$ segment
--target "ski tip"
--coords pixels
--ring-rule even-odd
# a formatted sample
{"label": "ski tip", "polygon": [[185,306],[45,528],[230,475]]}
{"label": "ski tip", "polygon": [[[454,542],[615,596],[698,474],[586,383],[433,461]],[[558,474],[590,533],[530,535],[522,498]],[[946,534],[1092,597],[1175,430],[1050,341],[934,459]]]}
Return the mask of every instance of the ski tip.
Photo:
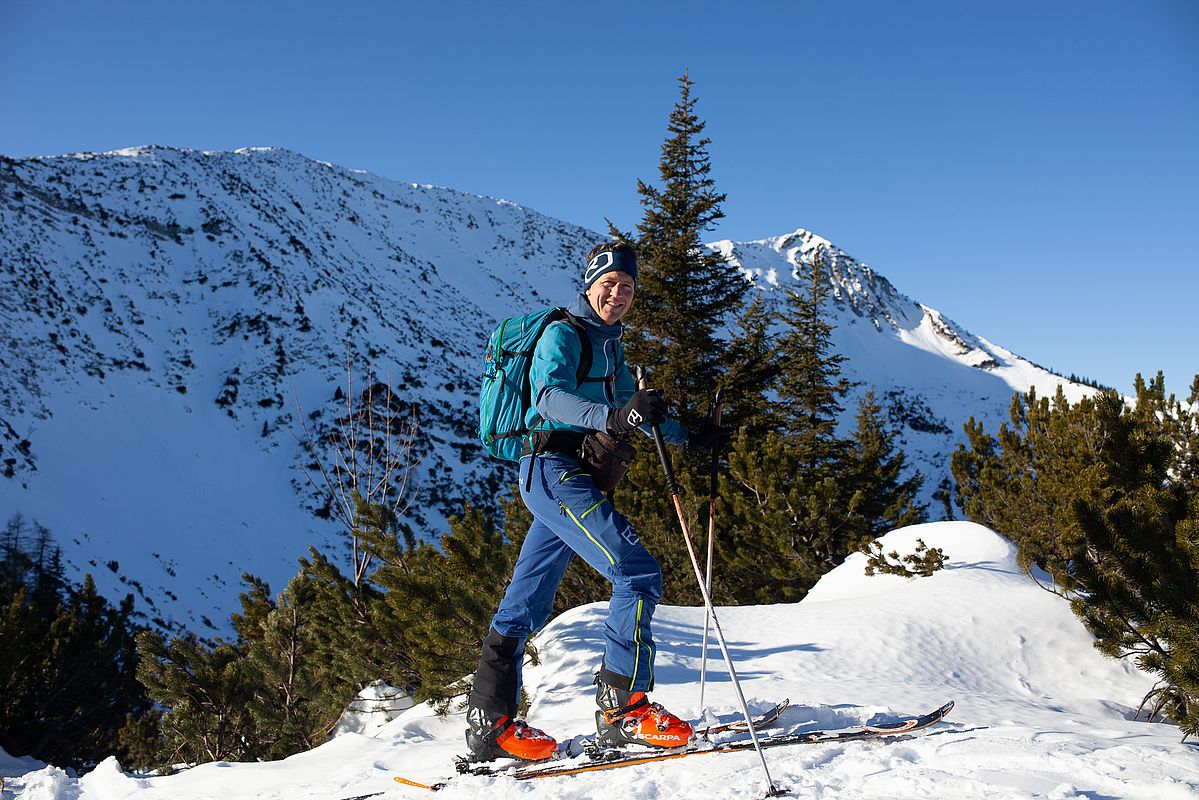
{"label": "ski tip", "polygon": [[397,782],[410,787],[423,789],[431,791],[437,791],[445,787],[445,783],[426,784],[415,781],[399,776],[395,776],[394,779]]}

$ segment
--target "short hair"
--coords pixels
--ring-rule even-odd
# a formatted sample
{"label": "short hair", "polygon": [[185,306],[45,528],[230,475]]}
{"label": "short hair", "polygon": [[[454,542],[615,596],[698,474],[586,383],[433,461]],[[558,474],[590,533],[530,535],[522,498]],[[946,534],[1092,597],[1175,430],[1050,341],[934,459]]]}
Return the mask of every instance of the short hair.
{"label": "short hair", "polygon": [[605,242],[595,246],[586,255],[585,261],[589,262],[597,255],[604,252],[625,252],[632,255],[635,259],[639,256],[636,248],[628,242],[623,240],[615,240],[613,241]]}

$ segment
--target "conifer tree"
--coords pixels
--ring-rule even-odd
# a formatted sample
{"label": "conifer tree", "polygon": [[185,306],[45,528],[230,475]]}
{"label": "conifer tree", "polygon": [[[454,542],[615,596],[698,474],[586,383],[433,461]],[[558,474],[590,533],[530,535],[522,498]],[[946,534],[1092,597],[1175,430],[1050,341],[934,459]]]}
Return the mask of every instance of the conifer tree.
{"label": "conifer tree", "polygon": [[1188,487],[1188,491],[1199,494],[1199,375],[1195,375],[1192,381],[1185,406],[1179,405],[1176,422],[1177,428],[1171,437],[1178,443],[1179,449],[1177,460],[1177,481],[1180,485]]}
{"label": "conifer tree", "polygon": [[738,317],[734,334],[729,342],[724,383],[729,400],[722,421],[730,430],[745,429],[751,441],[771,432],[782,431],[784,424],[778,403],[772,398],[782,372],[777,355],[777,343],[772,329],[776,320],[761,292],[756,292]]}
{"label": "conifer tree", "polygon": [[1174,443],[1176,450],[1171,478],[1174,483],[1192,493],[1199,492],[1199,375],[1194,376],[1186,402],[1180,402],[1172,395],[1167,398],[1163,373],[1159,371],[1148,383],[1139,373],[1134,380],[1137,414],[1158,417],[1169,439]]}
{"label": "conifer tree", "polygon": [[973,417],[965,424],[966,441],[951,456],[951,469],[956,482],[956,495],[968,518],[1011,538],[1018,546],[1018,561],[1030,576],[1036,566],[1048,572],[1060,589],[1069,591],[1075,585],[1071,563],[1081,550],[1082,534],[1072,507],[1077,500],[1105,508],[1109,491],[1103,487],[1102,468],[1097,458],[1099,437],[1092,398],[1085,398],[1072,407],[1059,386],[1054,398],[1039,398],[1034,391],[1013,397],[1008,419],[993,437]]}
{"label": "conifer tree", "polygon": [[1095,636],[1098,649],[1111,657],[1134,659],[1139,667],[1159,676],[1159,684],[1143,699],[1152,716],[1160,712],[1179,724],[1188,735],[1199,733],[1199,498],[1188,464],[1199,425],[1194,412],[1195,391],[1185,406],[1165,394],[1161,373],[1153,381],[1135,380],[1136,404],[1130,408],[1114,390],[1070,405],[1060,391],[1051,403],[1032,394],[1014,399],[1011,420],[994,438],[972,420],[967,426],[968,444],[954,453],[953,470],[967,515],[1016,540],[1023,565],[1047,569],[1055,579],[1053,590],[1071,600],[1072,607]]}
{"label": "conifer tree", "polygon": [[722,333],[730,315],[738,313],[749,286],[735,266],[705,247],[701,236],[723,217],[721,206],[726,196],[716,190],[708,151],[709,139],[703,135],[705,124],[696,113],[697,98],[692,94],[693,83],[686,73],[678,79],[681,94],[670,115],[659,166],[660,188],[638,180],[637,188],[644,211],[635,243],[641,257],[636,302],[626,321],[631,325],[625,343],[631,361],[654,369],[654,386],[661,389],[674,411],[688,424],[695,423],[703,412],[695,407],[699,398],[707,398],[718,381],[727,348]]}
{"label": "conifer tree", "polygon": [[777,419],[778,423],[754,435],[748,427],[735,439],[729,455],[729,473],[738,489],[729,499],[728,525],[734,540],[726,550],[727,572],[740,602],[766,602],[801,599],[821,575],[841,563],[847,555],[891,528],[924,520],[926,511],[914,498],[923,479],[917,474],[904,477],[905,463],[882,419],[882,409],[870,393],[859,408],[857,431],[848,440],[838,434],[838,419],[850,385],[840,372],[845,358],[834,350],[828,312],[830,255],[823,247],[796,266],[803,290],[789,292],[783,332],[773,347],[777,366],[777,405],[764,401],[765,412],[758,419]]}
{"label": "conifer tree", "polygon": [[169,642],[156,632],[143,634],[138,643],[141,660],[138,676],[163,708],[159,764],[213,760],[275,759],[308,749],[327,739],[345,707],[367,683],[379,679],[401,687],[414,673],[403,671],[407,660],[390,658],[404,646],[394,640],[394,631],[378,622],[391,617],[379,591],[366,584],[356,584],[313,549],[298,573],[277,597],[263,581],[246,574],[247,591],[241,594],[242,612],[231,617],[237,640],[205,643],[192,636],[173,637]]}
{"label": "conifer tree", "polygon": [[780,339],[778,350],[780,375],[778,392],[784,412],[784,430],[791,449],[806,480],[826,476],[834,472],[845,456],[845,442],[837,436],[838,415],[844,410],[841,402],[850,388],[849,382],[840,373],[845,357],[836,352],[832,342],[832,324],[828,322],[826,305],[830,294],[828,275],[830,255],[822,245],[808,261],[797,264],[797,276],[803,280],[803,292],[787,289],[788,305],[784,320],[787,328]]}
{"label": "conifer tree", "polygon": [[865,575],[888,574],[909,578],[920,577],[928,577],[945,566],[945,554],[941,548],[929,548],[923,539],[917,539],[914,552],[902,555],[897,551],[884,552],[881,540],[876,539],[867,546],[864,551],[867,556],[867,563],[864,571]]}
{"label": "conifer tree", "polygon": [[252,760],[259,757],[258,736],[251,707],[255,687],[245,657],[235,643],[219,641],[210,646],[193,636],[178,636],[167,640],[157,631],[143,631],[138,635],[137,646],[139,657],[137,676],[153,698],[168,707],[161,720],[162,741],[159,758],[162,766],[223,760],[230,761]]}
{"label": "conifer tree", "polygon": [[325,740],[332,731],[342,712],[362,684],[361,676],[341,671],[343,660],[322,658],[322,643],[330,633],[320,629],[318,616],[313,613],[317,592],[316,584],[301,571],[275,599],[265,584],[249,575],[250,591],[242,595],[243,614],[233,616],[253,692],[249,705],[257,736],[257,758],[275,759],[312,748]]}
{"label": "conifer tree", "polygon": [[829,504],[831,484],[821,479],[808,480],[796,470],[797,462],[785,437],[779,433],[769,433],[751,441],[743,429],[734,439],[729,452],[729,475],[737,490],[728,494],[721,513],[728,544],[719,551],[721,582],[729,585],[739,603],[793,602],[802,599],[821,574],[833,567],[832,556],[821,545],[831,531],[821,512]]}
{"label": "conifer tree", "polygon": [[1172,481],[1171,470],[1178,452],[1152,408],[1164,403],[1164,388],[1137,387],[1147,406],[1129,413],[1117,393],[1109,392],[1099,396],[1094,413],[1103,433],[1098,458],[1104,469],[1104,485],[1111,491],[1103,507],[1077,499],[1073,507],[1084,536],[1085,549],[1072,563],[1080,591],[1073,596],[1072,607],[1097,638],[1096,647],[1109,657],[1133,657],[1138,667],[1160,677],[1160,683],[1144,698],[1152,716],[1163,712],[1191,735],[1199,735],[1199,495]]}
{"label": "conifer tree", "polygon": [[745,490],[735,507],[739,509],[736,545],[732,549],[737,571],[750,583],[749,597],[757,601],[801,599],[819,576],[836,565],[857,546],[861,534],[849,525],[862,501],[841,479],[849,444],[837,436],[837,415],[849,383],[839,374],[843,357],[834,352],[831,340],[832,326],[825,318],[828,293],[826,253],[821,249],[807,262],[796,265],[805,291],[788,291],[788,304],[783,320],[785,327],[775,350],[779,368],[778,389],[781,429],[756,441],[739,436],[730,455],[730,473]]}
{"label": "conifer tree", "polygon": [[916,473],[906,474],[906,455],[895,446],[894,437],[887,428],[880,405],[872,388],[859,401],[855,432],[851,440],[844,476],[850,490],[861,496],[860,502],[855,503],[860,527],[859,535],[873,539],[899,527],[921,523],[927,521],[927,508],[915,499],[923,482],[923,475]]}
{"label": "conifer tree", "polygon": [[478,509],[467,507],[461,517],[451,520],[451,532],[440,539],[440,548],[427,543],[414,543],[400,551],[377,551],[382,565],[372,579],[386,590],[386,601],[394,616],[403,621],[408,651],[419,676],[417,700],[432,700],[441,710],[447,710],[454,698],[468,693],[470,686],[463,678],[473,673],[497,600],[497,593],[506,583],[515,560],[515,546],[505,540],[495,521]]}
{"label": "conifer tree", "polygon": [[0,538],[0,741],[0,747],[12,755],[28,755],[65,767],[87,767],[114,753],[131,763],[129,747],[137,746],[126,731],[127,721],[152,719],[149,702],[137,679],[134,640],[136,629],[131,595],[115,607],[99,595],[90,574],[77,586],[66,579],[60,551],[46,527],[14,515]]}
{"label": "conifer tree", "polygon": [[377,679],[412,694],[421,681],[420,672],[408,646],[404,618],[396,615],[387,601],[384,590],[369,579],[354,580],[354,576],[345,574],[320,551],[311,548],[309,557],[301,560],[302,573],[310,582],[314,593],[310,611],[319,634],[316,641],[316,657],[333,674],[338,675],[356,691]]}

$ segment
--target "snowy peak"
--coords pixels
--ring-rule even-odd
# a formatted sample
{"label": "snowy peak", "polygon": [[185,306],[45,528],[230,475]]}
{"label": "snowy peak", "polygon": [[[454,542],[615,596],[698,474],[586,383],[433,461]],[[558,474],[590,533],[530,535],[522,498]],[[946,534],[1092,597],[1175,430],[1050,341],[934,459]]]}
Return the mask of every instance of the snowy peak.
{"label": "snowy peak", "polygon": [[1006,371],[1004,378],[1014,391],[1026,391],[1035,385],[1056,387],[1063,379],[969,332],[936,309],[916,302],[895,288],[891,282],[868,265],[857,260],[828,240],[802,228],[790,233],[766,239],[737,243],[725,240],[709,246],[740,267],[751,281],[766,290],[803,290],[799,285],[808,266],[821,250],[826,254],[832,298],[840,323],[861,320],[909,345],[976,369]]}
{"label": "snowy peak", "polygon": [[1041,396],[1052,396],[1060,385],[1073,403],[1096,390],[1067,380],[967,330],[936,309],[917,302],[900,292],[888,279],[826,239],[801,228],[786,234],[747,242],[718,241],[708,246],[740,267],[777,310],[784,306],[787,291],[805,292],[809,266],[819,250],[827,256],[833,345],[846,358],[841,371],[853,384],[841,422],[846,430],[856,409],[856,400],[869,390],[875,390],[911,466],[926,475],[921,499],[932,504],[934,491],[949,485],[949,456],[961,438],[963,425],[972,416],[994,431],[1007,417],[1012,395],[1035,388]]}
{"label": "snowy peak", "polygon": [[916,326],[921,318],[920,307],[867,265],[860,263],[826,239],[804,229],[798,229],[788,234],[750,242],[736,243],[726,240],[710,245],[742,270],[756,285],[771,289],[796,289],[807,267],[821,250],[827,254],[829,277],[835,302],[842,310],[873,322],[880,329],[884,324],[895,328]]}

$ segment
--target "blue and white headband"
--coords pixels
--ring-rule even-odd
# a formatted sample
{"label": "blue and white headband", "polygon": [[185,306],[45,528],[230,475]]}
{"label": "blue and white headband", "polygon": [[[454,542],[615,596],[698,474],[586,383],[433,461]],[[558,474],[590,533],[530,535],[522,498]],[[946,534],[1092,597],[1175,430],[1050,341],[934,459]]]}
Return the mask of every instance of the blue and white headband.
{"label": "blue and white headband", "polygon": [[636,281],[638,270],[636,255],[629,250],[621,249],[613,251],[604,251],[597,254],[590,259],[584,273],[584,290],[588,289],[597,279],[608,272],[617,271],[625,272]]}

